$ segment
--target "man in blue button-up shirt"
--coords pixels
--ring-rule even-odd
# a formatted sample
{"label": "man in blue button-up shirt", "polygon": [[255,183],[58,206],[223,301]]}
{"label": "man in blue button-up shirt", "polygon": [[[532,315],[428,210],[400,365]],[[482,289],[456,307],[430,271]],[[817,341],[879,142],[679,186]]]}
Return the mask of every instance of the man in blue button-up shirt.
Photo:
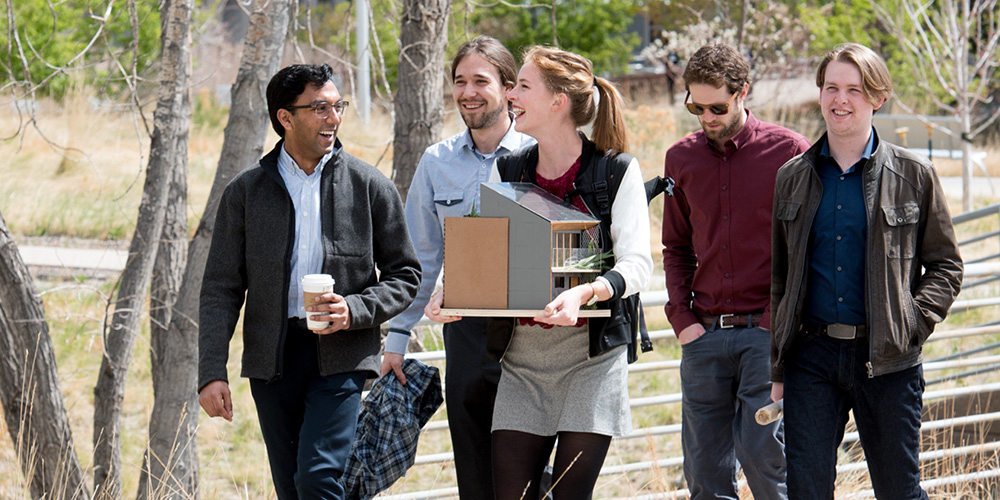
{"label": "man in blue button-up shirt", "polygon": [[806,302],[806,320],[818,324],[832,324],[865,325],[864,285],[865,271],[865,248],[867,224],[862,183],[863,169],[874,148],[875,134],[870,135],[860,160],[843,170],[831,154],[829,141],[823,142],[816,167],[824,193],[810,231],[809,246],[811,257],[809,261],[809,295]]}
{"label": "man in blue button-up shirt", "polygon": [[[410,186],[405,207],[406,221],[423,270],[423,275],[418,295],[407,310],[390,321],[390,332],[386,342],[382,373],[397,369],[407,348],[410,331],[422,316],[424,308],[433,292],[443,265],[443,230],[445,217],[462,217],[479,208],[479,184],[499,179],[496,169],[496,158],[535,141],[515,130],[505,94],[513,87],[517,72],[516,62],[510,52],[496,39],[480,36],[462,45],[453,59],[452,72],[454,101],[468,129],[429,147],[422,156]],[[488,360],[486,353],[486,318],[465,318],[444,326],[446,357],[446,398],[460,498],[493,499],[491,452],[491,432],[493,405],[500,374],[499,364]]]}
{"label": "man in blue button-up shirt", "polygon": [[772,316],[771,359],[772,399],[784,399],[788,500],[833,499],[835,490],[837,454],[851,412],[861,439],[875,496],[880,499],[915,500],[928,498],[920,486],[919,446],[923,387],[922,346],[938,322],[943,321],[960,288],[963,268],[943,191],[929,160],[880,139],[872,126],[872,116],[892,94],[892,83],[883,59],[870,49],[857,44],[840,44],[820,63],[817,78],[826,133],[806,152],[783,165],[776,178],[772,230]]}

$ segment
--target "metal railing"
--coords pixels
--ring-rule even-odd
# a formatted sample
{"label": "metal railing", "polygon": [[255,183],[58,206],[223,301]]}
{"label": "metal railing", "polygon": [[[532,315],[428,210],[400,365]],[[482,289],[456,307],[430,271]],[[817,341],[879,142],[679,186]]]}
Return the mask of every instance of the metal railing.
{"label": "metal railing", "polygon": [[[920,461],[928,461],[949,457],[990,454],[992,469],[925,479],[921,484],[928,490],[962,482],[990,479],[1000,477],[1000,467],[996,460],[1000,442],[990,442],[975,445],[920,452]],[[924,372],[936,372],[966,368],[974,369],[957,375],[971,376],[986,371],[1000,371],[1000,355],[973,355],[1000,348],[1000,342],[924,362]],[[966,262],[963,291],[1000,280],[1000,252]],[[628,474],[656,468],[675,468],[683,465],[682,455],[655,460],[645,460],[606,466],[601,471],[601,476]],[[935,431],[961,425],[977,424],[984,425],[1000,420],[1000,411],[924,422],[920,432]],[[990,324],[936,332],[927,341],[933,342],[1000,333],[1000,325]],[[951,398],[965,394],[1000,391],[1000,382],[925,392],[924,401]],[[629,366],[629,377],[637,377],[646,374],[680,369],[680,359],[636,362]],[[457,486],[423,491],[380,496],[385,499],[408,500],[457,497]],[[620,441],[681,433],[681,424],[673,424],[635,429]],[[630,398],[631,408],[680,403],[681,393],[672,393],[652,396]],[[1000,204],[996,204],[954,217],[955,226],[995,216],[1000,220]],[[950,309],[955,312],[1000,305],[1000,297],[957,300]],[[663,307],[667,300],[666,290],[654,290],[641,293],[642,305],[647,308]],[[454,459],[451,452],[418,455],[414,466],[445,463]],[[960,248],[996,238],[1000,243],[1000,229],[961,241]],[[444,351],[426,351],[407,355],[425,362],[444,361]],[[645,495],[637,498],[689,498],[689,492],[683,488],[670,492]],[[672,329],[649,331],[651,339],[663,342],[675,342],[676,338]],[[864,460],[838,465],[838,472],[867,470]],[[425,432],[448,430],[447,420],[431,421],[425,428]],[[870,498],[874,495],[868,490],[850,494],[844,498]],[[858,440],[858,432],[847,432],[843,442],[847,444]],[[928,384],[951,381],[954,376],[931,380]]]}
{"label": "metal railing", "polygon": [[[971,282],[963,282],[963,291],[1000,280],[1000,247],[996,253],[990,253],[984,256],[971,259],[965,259],[967,274],[970,269],[982,276],[987,276]],[[990,217],[996,217],[1000,222],[1000,204],[994,204],[979,209],[954,216],[952,220],[954,226],[975,222]],[[1000,229],[994,231],[986,232],[959,242],[960,250],[974,244],[994,239],[1000,244]]]}

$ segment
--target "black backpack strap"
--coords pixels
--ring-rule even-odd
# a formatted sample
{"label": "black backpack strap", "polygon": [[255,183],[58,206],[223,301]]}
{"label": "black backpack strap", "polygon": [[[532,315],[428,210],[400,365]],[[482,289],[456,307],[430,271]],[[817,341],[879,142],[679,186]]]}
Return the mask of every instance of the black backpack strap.
{"label": "black backpack strap", "polygon": [[593,194],[597,204],[598,217],[604,221],[608,221],[611,211],[611,206],[613,202],[613,193],[611,192],[612,180],[612,171],[607,165],[612,156],[608,153],[599,157],[595,166],[594,182],[592,184],[578,187],[566,193],[564,200],[568,205],[573,196],[580,196],[586,194]]}
{"label": "black backpack strap", "polygon": [[537,160],[537,145],[534,145],[521,148],[509,154],[501,156],[497,161],[497,166],[502,182],[533,182],[533,177],[529,172],[529,167],[533,168]]}
{"label": "black backpack strap", "polygon": [[[610,239],[611,208],[616,192],[612,192],[613,180],[613,169],[608,167],[609,161],[621,162],[620,169],[623,174],[634,157],[630,155],[621,153],[619,154],[605,154],[600,157],[595,167],[595,182],[590,186],[578,190],[582,191],[593,192],[598,204],[599,216],[602,221],[602,226],[603,237]],[[628,362],[635,362],[638,358],[637,348],[642,352],[651,352],[653,348],[645,321],[644,312],[640,298],[636,295],[633,299],[622,301],[622,307],[636,307],[629,315],[635,323],[632,327],[632,340],[629,345]]]}
{"label": "black backpack strap", "polygon": [[604,218],[610,215],[611,211],[611,197],[609,192],[611,181],[611,175],[608,166],[609,155],[601,155],[596,165],[595,182],[593,185],[593,189],[598,205],[600,218]]}

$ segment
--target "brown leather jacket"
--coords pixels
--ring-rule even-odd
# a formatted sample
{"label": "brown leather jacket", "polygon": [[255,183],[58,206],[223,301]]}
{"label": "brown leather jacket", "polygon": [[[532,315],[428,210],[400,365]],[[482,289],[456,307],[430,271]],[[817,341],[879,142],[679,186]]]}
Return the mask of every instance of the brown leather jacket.
{"label": "brown leather jacket", "polygon": [[[922,345],[938,323],[943,321],[960,290],[963,267],[943,190],[929,160],[905,149],[879,140],[878,145],[864,168],[863,186],[868,217],[867,240],[866,304],[870,357],[867,369],[870,377],[906,369],[922,362]],[[772,234],[772,272],[771,295],[772,316],[771,381],[783,381],[784,357],[801,328],[808,283],[808,242],[812,224],[822,197],[822,184],[814,168],[821,148],[827,139],[825,135],[806,152],[790,160],[778,171],[774,199]]]}

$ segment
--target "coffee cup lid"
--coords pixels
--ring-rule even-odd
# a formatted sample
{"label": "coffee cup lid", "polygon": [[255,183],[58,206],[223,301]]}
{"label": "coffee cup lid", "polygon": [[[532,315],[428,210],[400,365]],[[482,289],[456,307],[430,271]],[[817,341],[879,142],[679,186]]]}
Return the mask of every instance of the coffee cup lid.
{"label": "coffee cup lid", "polygon": [[335,284],[335,280],[331,275],[327,274],[311,274],[303,276],[301,282],[305,285],[330,285]]}

